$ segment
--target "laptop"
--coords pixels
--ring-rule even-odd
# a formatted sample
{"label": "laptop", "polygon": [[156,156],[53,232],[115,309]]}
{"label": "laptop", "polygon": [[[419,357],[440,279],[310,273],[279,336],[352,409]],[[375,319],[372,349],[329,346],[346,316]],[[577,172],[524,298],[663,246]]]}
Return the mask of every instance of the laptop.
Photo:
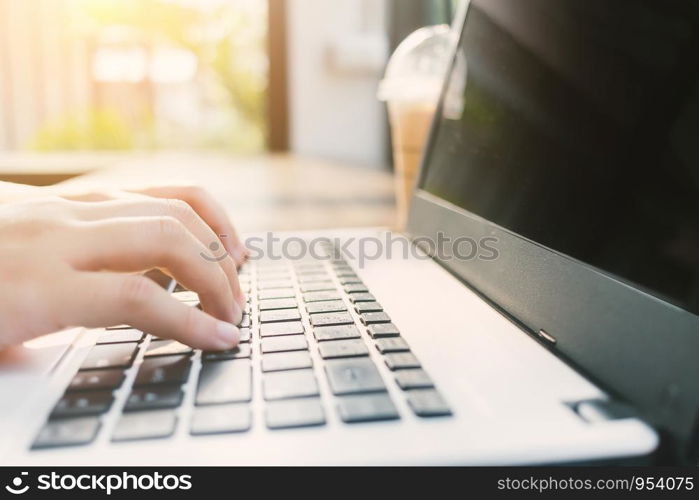
{"label": "laptop", "polygon": [[[14,358],[3,357],[0,375],[0,461],[15,465],[178,465],[419,464],[442,465],[648,463],[662,450],[665,462],[686,462],[695,458],[699,393],[698,246],[698,161],[699,97],[695,59],[699,18],[694,2],[583,2],[568,0],[475,0],[463,4],[453,26],[453,57],[429,139],[405,235],[375,228],[279,234],[276,244],[251,234],[248,241],[263,249],[239,270],[248,299],[240,347],[226,352],[202,352],[122,325],[104,329],[71,329],[28,342]],[[196,308],[197,296],[165,280],[172,294]]]}

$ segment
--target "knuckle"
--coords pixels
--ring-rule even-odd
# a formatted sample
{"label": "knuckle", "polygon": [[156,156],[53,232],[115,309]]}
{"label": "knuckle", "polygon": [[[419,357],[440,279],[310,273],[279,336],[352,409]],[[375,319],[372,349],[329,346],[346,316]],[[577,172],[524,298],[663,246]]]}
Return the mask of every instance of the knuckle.
{"label": "knuckle", "polygon": [[185,190],[189,197],[200,200],[206,198],[208,195],[207,191],[199,185],[189,185],[184,187],[184,191]]}
{"label": "knuckle", "polygon": [[192,223],[197,221],[198,215],[189,203],[179,199],[169,199],[166,201],[169,214],[186,224]]}
{"label": "knuckle", "polygon": [[192,206],[198,209],[212,205],[213,199],[207,190],[200,186],[195,185],[191,185],[184,188],[182,192],[183,196],[188,202]]}
{"label": "knuckle", "polygon": [[176,239],[180,237],[184,231],[184,226],[177,218],[170,216],[165,216],[157,218],[157,232],[159,237],[166,239]]}
{"label": "knuckle", "polygon": [[32,203],[26,205],[20,204],[15,207],[12,217],[6,217],[0,224],[0,229],[10,237],[16,238],[27,239],[39,238],[58,229],[66,228],[72,225],[73,221],[71,217],[60,207],[50,204],[36,204]]}
{"label": "knuckle", "polygon": [[47,215],[51,215],[55,216],[56,214],[65,215],[69,214],[71,210],[77,206],[72,202],[59,197],[51,196],[45,198],[34,200],[28,200],[27,203],[28,207],[31,207],[32,212],[36,214]]}
{"label": "knuckle", "polygon": [[189,204],[181,199],[175,198],[168,198],[164,200],[167,208],[167,212],[174,215],[180,215],[181,213],[185,213],[191,208]]}

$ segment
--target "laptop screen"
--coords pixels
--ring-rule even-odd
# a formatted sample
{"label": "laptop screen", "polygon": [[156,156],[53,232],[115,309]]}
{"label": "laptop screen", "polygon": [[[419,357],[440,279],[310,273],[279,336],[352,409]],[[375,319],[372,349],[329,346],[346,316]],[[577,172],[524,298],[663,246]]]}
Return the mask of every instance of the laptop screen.
{"label": "laptop screen", "polygon": [[699,311],[699,3],[693,0],[666,2],[651,0],[472,0],[424,164],[420,188],[539,244],[586,263],[693,312]]}

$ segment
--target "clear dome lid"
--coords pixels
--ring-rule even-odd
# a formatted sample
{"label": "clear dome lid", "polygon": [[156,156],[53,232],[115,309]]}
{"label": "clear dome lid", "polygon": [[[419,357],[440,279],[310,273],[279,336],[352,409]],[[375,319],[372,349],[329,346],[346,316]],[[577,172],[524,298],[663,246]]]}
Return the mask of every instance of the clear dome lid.
{"label": "clear dome lid", "polygon": [[408,36],[397,48],[389,60],[384,78],[379,84],[378,93],[378,98],[383,101],[436,101],[440,93],[448,67],[450,51],[451,31],[449,25],[438,25],[420,28]]}

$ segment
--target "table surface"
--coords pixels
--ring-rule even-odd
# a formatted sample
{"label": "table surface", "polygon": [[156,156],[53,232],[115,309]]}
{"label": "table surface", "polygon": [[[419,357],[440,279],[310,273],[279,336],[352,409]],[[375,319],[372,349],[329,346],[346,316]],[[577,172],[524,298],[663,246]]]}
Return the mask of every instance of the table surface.
{"label": "table surface", "polygon": [[195,153],[163,154],[136,158],[71,179],[68,183],[80,185],[106,185],[112,187],[124,187],[155,184],[192,183],[207,188],[228,210],[240,232],[251,232],[271,230],[297,230],[375,226],[392,227],[395,222],[395,211],[393,181],[389,172],[366,167],[347,165],[329,161],[301,158],[290,155],[265,155],[246,157],[233,157],[221,154]]}

